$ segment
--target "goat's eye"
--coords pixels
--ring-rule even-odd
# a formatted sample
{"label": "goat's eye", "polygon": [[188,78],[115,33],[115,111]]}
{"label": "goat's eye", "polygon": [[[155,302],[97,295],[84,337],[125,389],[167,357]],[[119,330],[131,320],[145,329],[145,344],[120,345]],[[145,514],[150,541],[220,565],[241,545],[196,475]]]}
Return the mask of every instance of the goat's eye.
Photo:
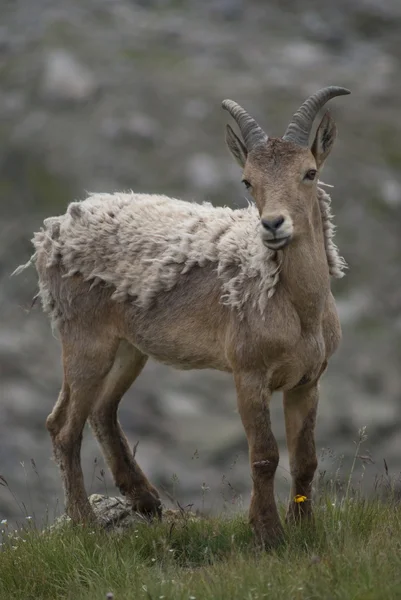
{"label": "goat's eye", "polygon": [[315,179],[317,172],[315,169],[311,169],[307,171],[304,177],[304,179],[313,181]]}
{"label": "goat's eye", "polygon": [[248,189],[251,188],[251,185],[249,181],[245,179],[243,179],[242,182],[245,186],[247,190]]}

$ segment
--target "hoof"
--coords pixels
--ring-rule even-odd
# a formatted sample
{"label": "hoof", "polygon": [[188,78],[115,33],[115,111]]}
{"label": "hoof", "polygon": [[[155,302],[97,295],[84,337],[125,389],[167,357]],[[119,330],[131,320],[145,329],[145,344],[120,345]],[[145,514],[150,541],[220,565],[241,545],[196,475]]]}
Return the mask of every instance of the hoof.
{"label": "hoof", "polygon": [[81,504],[67,505],[66,509],[66,513],[72,523],[77,524],[95,524],[97,521],[95,514],[89,502],[88,501]]}
{"label": "hoof", "polygon": [[154,518],[161,520],[162,516],[162,505],[157,491],[154,487],[153,489],[138,490],[133,494],[127,494],[126,497],[130,503],[133,510],[151,521]]}
{"label": "hoof", "polygon": [[[293,502],[290,503],[288,507],[285,520],[287,524],[299,523],[313,518],[312,507],[311,501],[304,496],[296,496]],[[295,500],[298,498],[305,499],[303,500],[299,501]]]}
{"label": "hoof", "polygon": [[271,524],[257,523],[253,525],[253,529],[258,545],[264,550],[269,550],[274,549],[281,545],[284,540],[284,531],[281,523]]}

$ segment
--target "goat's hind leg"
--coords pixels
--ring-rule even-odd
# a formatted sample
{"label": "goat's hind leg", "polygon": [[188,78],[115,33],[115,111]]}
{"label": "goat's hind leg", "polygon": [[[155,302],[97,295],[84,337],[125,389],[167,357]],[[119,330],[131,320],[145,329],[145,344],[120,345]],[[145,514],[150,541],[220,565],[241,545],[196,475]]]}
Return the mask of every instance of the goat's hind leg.
{"label": "goat's hind leg", "polygon": [[77,414],[74,419],[74,426],[69,418],[71,399],[69,384],[64,380],[57,402],[46,421],[46,425],[52,440],[54,456],[60,470],[64,490],[66,513],[76,522],[91,519],[93,515],[85,491],[82,470],[80,466],[79,449],[81,444],[83,423],[75,432],[70,429],[76,427]]}
{"label": "goat's hind leg", "polygon": [[148,480],[137,463],[119,423],[117,413],[120,400],[143,369],[148,357],[127,342],[121,340],[113,365],[104,381],[102,390],[91,412],[89,418],[92,429],[100,444],[104,455],[112,473],[116,484],[124,496],[129,499],[135,511],[148,516],[161,515],[161,504],[157,490]]}
{"label": "goat's hind leg", "polygon": [[52,412],[47,418],[46,425],[52,439],[55,458],[59,465],[64,487],[66,511],[73,521],[78,522],[94,518],[85,489],[80,454],[84,426],[92,406],[101,391],[104,378],[112,366],[118,345],[118,340],[108,339],[104,336],[95,336],[93,331],[90,337],[72,327],[68,332],[65,327],[60,333],[63,349],[64,382],[58,400]]}

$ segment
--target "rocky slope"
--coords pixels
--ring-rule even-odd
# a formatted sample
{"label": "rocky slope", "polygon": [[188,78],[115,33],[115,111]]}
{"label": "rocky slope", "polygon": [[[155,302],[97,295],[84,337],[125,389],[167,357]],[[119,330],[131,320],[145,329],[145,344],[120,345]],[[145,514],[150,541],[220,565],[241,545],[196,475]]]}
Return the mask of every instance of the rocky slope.
{"label": "rocky slope", "polygon": [[[30,513],[56,512],[61,489],[44,422],[57,396],[60,380],[59,347],[39,309],[27,312],[36,285],[33,271],[10,280],[10,272],[29,257],[31,232],[39,228],[43,217],[64,211],[67,202],[93,191],[132,189],[241,206],[245,203],[239,172],[224,147],[224,126],[228,118],[219,107],[222,99],[230,96],[245,106],[272,135],[281,135],[293,111],[307,95],[322,85],[335,84],[351,88],[352,96],[333,101],[331,108],[339,128],[339,137],[323,178],[331,185],[338,232],[337,241],[350,267],[348,276],[334,285],[344,331],[344,341],[323,381],[317,445],[349,460],[359,427],[367,425],[368,446],[375,464],[366,465],[368,479],[381,472],[384,457],[394,475],[401,469],[401,344],[401,124],[398,113],[401,102],[401,5],[397,0],[313,1],[272,1],[212,0],[208,2],[155,0],[149,2],[128,0],[36,0],[34,12],[30,1],[3,2],[0,35],[0,321],[0,407],[0,472]],[[150,362],[121,406],[121,420],[132,444],[139,440],[138,461],[153,480],[182,502],[213,510],[221,508],[224,499],[247,502],[250,485],[245,440],[236,410],[233,384],[228,376],[212,372],[177,372]],[[89,492],[114,491],[94,440],[87,434],[83,453]],[[280,397],[273,402],[273,419],[282,453],[277,490],[287,494],[288,469]],[[17,517],[20,509],[6,487],[0,486],[0,517]],[[332,470],[337,464],[326,451],[320,468]]]}

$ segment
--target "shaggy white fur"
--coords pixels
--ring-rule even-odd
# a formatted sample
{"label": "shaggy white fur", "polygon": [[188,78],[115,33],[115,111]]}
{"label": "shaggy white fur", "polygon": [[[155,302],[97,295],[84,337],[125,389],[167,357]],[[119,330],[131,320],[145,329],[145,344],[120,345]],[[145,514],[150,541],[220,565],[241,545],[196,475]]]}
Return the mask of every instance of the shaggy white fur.
{"label": "shaggy white fur", "polygon": [[[260,217],[255,206],[237,210],[205,204],[191,203],[163,196],[124,193],[120,194],[94,194],[84,201],[71,203],[65,215],[46,219],[42,230],[35,234],[33,241],[36,250],[44,250],[48,256],[48,267],[61,263],[67,276],[79,273],[94,285],[104,282],[114,287],[113,298],[117,301],[131,300],[146,309],[159,292],[171,290],[182,275],[194,267],[215,264],[217,276],[221,282],[223,303],[241,310],[249,298],[250,292],[248,283],[252,280],[259,290],[258,298],[254,299],[263,314],[268,300],[274,293],[279,277],[282,253],[269,250],[263,245],[260,234]],[[330,198],[320,187],[318,191],[325,238],[325,245],[330,274],[335,277],[343,277],[345,264],[332,240],[333,232],[330,209]]]}

